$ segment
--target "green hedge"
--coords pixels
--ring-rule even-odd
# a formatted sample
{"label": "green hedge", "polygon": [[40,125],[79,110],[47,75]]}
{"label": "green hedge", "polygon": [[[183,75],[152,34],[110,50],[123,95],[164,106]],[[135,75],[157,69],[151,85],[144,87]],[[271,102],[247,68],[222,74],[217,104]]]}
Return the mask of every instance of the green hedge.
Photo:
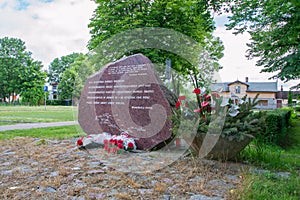
{"label": "green hedge", "polygon": [[258,124],[262,127],[260,127],[260,131],[256,136],[257,140],[261,142],[267,143],[271,143],[280,144],[281,141],[285,135],[289,126],[289,122],[291,117],[291,110],[287,110],[279,109],[277,110],[269,111],[265,112],[261,112],[257,113],[257,117],[262,122]]}
{"label": "green hedge", "polygon": [[71,106],[72,105],[72,101],[62,100],[47,100],[46,103],[47,105],[51,105],[55,106],[58,105],[67,106]]}
{"label": "green hedge", "polygon": [[295,109],[296,112],[300,112],[300,106],[296,106]]}

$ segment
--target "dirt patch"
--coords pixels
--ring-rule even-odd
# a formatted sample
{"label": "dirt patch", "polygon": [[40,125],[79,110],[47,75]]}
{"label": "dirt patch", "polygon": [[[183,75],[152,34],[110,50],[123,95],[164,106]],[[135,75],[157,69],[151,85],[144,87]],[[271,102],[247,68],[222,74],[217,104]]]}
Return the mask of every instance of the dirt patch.
{"label": "dirt patch", "polygon": [[[68,140],[52,141],[29,138],[17,138],[13,140],[4,140],[0,141],[0,191],[1,189],[0,199],[199,199],[204,196],[207,199],[228,199],[229,191],[235,189],[241,180],[239,174],[240,166],[232,163],[224,163],[213,161],[195,159],[188,157],[180,158],[173,163],[155,171],[148,170],[138,173],[126,170],[132,163],[127,162],[128,158],[137,160],[142,159],[148,166],[152,159],[158,160],[156,157],[150,154],[136,154],[132,153],[110,154],[101,149],[94,149],[89,154],[85,151],[78,150],[75,144],[75,139]],[[117,165],[123,165],[116,168]]]}

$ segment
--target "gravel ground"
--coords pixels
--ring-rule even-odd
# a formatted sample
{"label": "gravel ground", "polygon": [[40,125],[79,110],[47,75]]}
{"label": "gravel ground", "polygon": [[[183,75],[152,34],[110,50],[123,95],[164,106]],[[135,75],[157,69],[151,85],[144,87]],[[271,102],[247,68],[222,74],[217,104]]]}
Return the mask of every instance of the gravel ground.
{"label": "gravel ground", "polygon": [[223,163],[219,162],[180,156],[174,152],[161,154],[157,152],[145,153],[130,153],[126,152],[112,153],[108,153],[101,148],[91,149],[88,152],[79,150],[75,145],[76,139],[54,141],[52,140],[44,140],[26,137],[0,141],[0,199],[97,199],[182,199],[205,200],[213,200],[230,199],[230,192],[237,188],[241,181],[239,165],[234,163]]}

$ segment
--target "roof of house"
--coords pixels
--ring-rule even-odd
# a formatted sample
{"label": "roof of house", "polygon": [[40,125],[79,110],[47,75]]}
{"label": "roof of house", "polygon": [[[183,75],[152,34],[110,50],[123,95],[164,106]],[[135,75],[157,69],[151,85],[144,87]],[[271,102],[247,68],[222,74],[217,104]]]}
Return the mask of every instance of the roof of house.
{"label": "roof of house", "polygon": [[233,82],[232,82],[227,85],[237,84],[235,83],[244,84],[248,86],[249,86],[248,82],[243,82],[238,80]]}
{"label": "roof of house", "polygon": [[229,92],[229,87],[230,85],[238,82],[239,83],[244,84],[248,86],[247,92],[276,92],[278,91],[277,86],[277,82],[247,82],[235,81],[233,82],[214,83],[210,86],[210,88],[211,90],[221,92],[221,91],[225,92]]}

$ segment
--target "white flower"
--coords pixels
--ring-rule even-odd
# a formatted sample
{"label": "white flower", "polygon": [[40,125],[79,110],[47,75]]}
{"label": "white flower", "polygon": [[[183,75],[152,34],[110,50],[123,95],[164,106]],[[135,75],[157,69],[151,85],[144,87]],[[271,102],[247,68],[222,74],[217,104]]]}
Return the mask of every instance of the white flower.
{"label": "white flower", "polygon": [[234,117],[238,115],[239,113],[238,109],[240,108],[236,105],[232,105],[230,109],[228,111],[230,112],[228,114],[232,117]]}
{"label": "white flower", "polygon": [[229,99],[223,98],[222,100],[221,107],[225,107],[225,106],[229,105],[228,100]]}

